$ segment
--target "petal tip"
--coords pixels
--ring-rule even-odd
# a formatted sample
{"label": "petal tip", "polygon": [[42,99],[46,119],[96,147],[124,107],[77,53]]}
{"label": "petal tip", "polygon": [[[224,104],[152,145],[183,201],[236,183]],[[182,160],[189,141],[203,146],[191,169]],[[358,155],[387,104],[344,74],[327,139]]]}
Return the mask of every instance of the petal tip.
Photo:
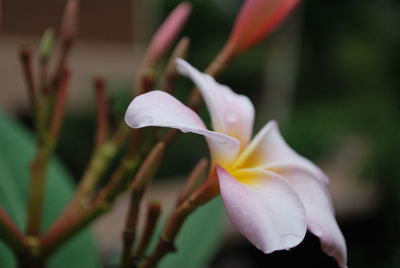
{"label": "petal tip", "polygon": [[181,75],[185,75],[185,77],[188,73],[188,69],[193,68],[188,62],[181,58],[178,58],[174,61],[176,62],[177,70]]}

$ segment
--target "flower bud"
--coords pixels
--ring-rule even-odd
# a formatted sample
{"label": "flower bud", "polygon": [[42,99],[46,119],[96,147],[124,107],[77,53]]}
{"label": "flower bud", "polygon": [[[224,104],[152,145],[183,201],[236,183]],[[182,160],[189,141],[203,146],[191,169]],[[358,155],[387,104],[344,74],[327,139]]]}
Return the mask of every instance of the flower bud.
{"label": "flower bud", "polygon": [[41,59],[47,61],[51,55],[54,49],[54,30],[51,28],[50,28],[46,30],[42,36],[39,48],[40,56]]}
{"label": "flower bud", "polygon": [[173,42],[176,38],[187,19],[191,11],[191,6],[188,2],[184,2],[177,6],[169,15],[157,31],[151,41],[146,54],[145,65],[150,66],[152,65],[162,57],[171,46]]}
{"label": "flower bud", "polygon": [[78,13],[79,5],[78,0],[68,0],[65,7],[62,21],[61,28],[60,36],[63,43],[68,44],[73,41],[76,35],[77,30],[78,18]]}
{"label": "flower bud", "polygon": [[233,54],[236,55],[255,45],[267,36],[277,27],[278,27],[300,1],[301,0],[246,0],[243,5],[237,17],[230,36],[227,46],[231,47]]}

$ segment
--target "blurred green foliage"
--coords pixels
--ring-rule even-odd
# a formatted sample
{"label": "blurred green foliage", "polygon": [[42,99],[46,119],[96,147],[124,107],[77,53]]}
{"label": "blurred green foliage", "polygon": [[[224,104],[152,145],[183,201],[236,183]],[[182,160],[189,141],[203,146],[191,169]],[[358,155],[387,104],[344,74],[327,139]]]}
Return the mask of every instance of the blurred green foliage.
{"label": "blurred green foliage", "polygon": [[[27,196],[29,181],[29,166],[35,154],[35,141],[29,132],[14,122],[4,114],[0,113],[0,169],[1,173],[0,186],[0,203],[2,208],[5,209],[20,230],[25,230],[26,220],[26,213]],[[72,186],[70,176],[62,165],[57,159],[53,159],[49,168],[45,199],[44,212],[43,229],[47,230],[50,226],[57,218],[72,195]],[[85,230],[65,244],[50,258],[49,267],[58,268],[78,267],[93,268],[99,266],[97,251],[89,230]],[[4,244],[0,243],[0,267],[16,267],[12,253],[8,250]]]}

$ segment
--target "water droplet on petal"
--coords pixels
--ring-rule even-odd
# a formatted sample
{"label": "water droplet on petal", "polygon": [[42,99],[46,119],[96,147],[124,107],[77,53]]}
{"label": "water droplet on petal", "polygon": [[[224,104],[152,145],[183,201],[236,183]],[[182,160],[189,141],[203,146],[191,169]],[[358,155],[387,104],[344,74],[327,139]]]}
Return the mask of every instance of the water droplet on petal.
{"label": "water droplet on petal", "polygon": [[142,127],[149,126],[153,124],[153,118],[149,116],[145,116],[141,118],[137,123],[138,127]]}
{"label": "water droplet on petal", "polygon": [[227,119],[228,123],[232,123],[230,124],[237,122],[238,118],[236,114],[231,113],[226,116],[226,121]]}
{"label": "water droplet on petal", "polygon": [[233,142],[226,140],[222,140],[220,143],[220,144],[229,149],[231,149],[235,147],[235,144]]}

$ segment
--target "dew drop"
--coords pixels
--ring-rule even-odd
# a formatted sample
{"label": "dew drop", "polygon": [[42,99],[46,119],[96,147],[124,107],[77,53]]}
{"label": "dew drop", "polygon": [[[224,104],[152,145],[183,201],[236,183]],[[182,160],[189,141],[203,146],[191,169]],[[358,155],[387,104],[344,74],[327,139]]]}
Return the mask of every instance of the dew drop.
{"label": "dew drop", "polygon": [[141,118],[137,123],[137,125],[142,127],[144,126],[148,126],[153,124],[153,118],[149,116],[145,116]]}
{"label": "dew drop", "polygon": [[230,124],[237,122],[238,120],[238,118],[235,114],[231,113],[226,116],[226,121],[227,119],[228,123],[232,123]]}

